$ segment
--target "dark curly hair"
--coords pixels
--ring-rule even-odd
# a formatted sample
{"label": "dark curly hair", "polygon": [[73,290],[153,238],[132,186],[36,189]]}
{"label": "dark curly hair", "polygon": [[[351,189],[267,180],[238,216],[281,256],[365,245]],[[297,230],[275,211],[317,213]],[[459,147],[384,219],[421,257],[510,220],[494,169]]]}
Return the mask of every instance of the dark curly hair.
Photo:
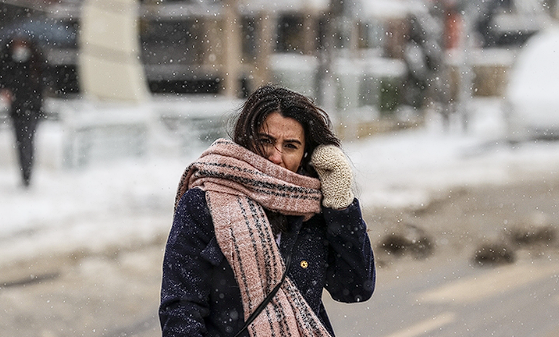
{"label": "dark curly hair", "polygon": [[305,137],[305,153],[301,165],[303,175],[318,176],[310,164],[311,154],[318,145],[333,145],[340,146],[340,142],[331,129],[331,121],[326,112],[314,104],[314,102],[305,96],[285,88],[267,85],[259,88],[247,98],[238,115],[234,126],[232,139],[236,143],[260,155],[264,156],[263,146],[259,142],[258,134],[265,120],[271,113],[278,112],[285,118],[292,118],[302,125]]}

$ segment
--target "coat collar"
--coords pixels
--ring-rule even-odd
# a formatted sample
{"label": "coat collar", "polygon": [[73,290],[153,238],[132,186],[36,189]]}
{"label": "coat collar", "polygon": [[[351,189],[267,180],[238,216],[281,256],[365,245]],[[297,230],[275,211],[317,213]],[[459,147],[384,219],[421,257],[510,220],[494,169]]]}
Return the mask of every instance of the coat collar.
{"label": "coat collar", "polygon": [[293,249],[293,247],[297,239],[299,233],[302,227],[303,221],[303,216],[286,216],[289,224],[289,228],[287,232],[283,232],[281,237],[280,246],[280,252],[282,257],[286,257]]}

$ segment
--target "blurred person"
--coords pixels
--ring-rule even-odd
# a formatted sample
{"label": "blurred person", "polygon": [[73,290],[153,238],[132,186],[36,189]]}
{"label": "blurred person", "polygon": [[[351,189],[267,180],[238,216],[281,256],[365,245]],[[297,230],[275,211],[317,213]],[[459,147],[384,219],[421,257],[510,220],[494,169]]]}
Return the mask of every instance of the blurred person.
{"label": "blurred person", "polygon": [[15,37],[8,42],[0,52],[0,94],[10,107],[10,115],[14,129],[23,186],[28,187],[30,183],[34,157],[34,136],[41,114],[43,99],[45,61],[38,47],[30,38],[22,37]]}
{"label": "blurred person", "polygon": [[422,109],[428,100],[440,100],[437,96],[438,92],[433,91],[443,90],[439,88],[434,88],[437,84],[436,79],[441,73],[443,52],[440,41],[441,40],[443,31],[435,10],[430,10],[429,12],[423,13],[417,13],[408,15],[409,28],[406,36],[407,38],[404,47],[403,59],[407,67],[407,71],[404,88],[405,89],[403,97],[405,104],[416,109]]}
{"label": "blurred person", "polygon": [[352,193],[352,171],[348,160],[340,148],[340,142],[330,129],[330,118],[307,97],[283,88],[264,85],[248,97],[236,120],[231,141],[218,139],[194,162],[187,167],[180,181],[176,198],[173,224],[166,244],[159,315],[164,336],[335,336],[322,301],[323,288],[327,290],[334,300],[349,303],[368,300],[373,293],[375,282],[374,258],[359,203]]}

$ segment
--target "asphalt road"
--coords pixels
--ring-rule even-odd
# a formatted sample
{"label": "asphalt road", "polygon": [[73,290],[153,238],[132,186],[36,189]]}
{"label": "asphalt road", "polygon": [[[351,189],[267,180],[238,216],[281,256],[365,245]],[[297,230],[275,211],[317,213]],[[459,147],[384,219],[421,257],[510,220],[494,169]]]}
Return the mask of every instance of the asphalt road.
{"label": "asphalt road", "polygon": [[[514,229],[558,228],[559,183],[555,180],[541,179],[504,186],[463,187],[444,194],[422,209],[390,210],[365,210],[378,265],[377,288],[372,299],[363,303],[347,305],[332,302],[325,294],[325,301],[338,336],[378,336],[401,337],[428,336],[536,336],[546,337],[559,336],[559,235],[523,242],[511,240]],[[0,266],[0,336],[160,336],[157,315],[162,260],[165,232],[161,237],[149,246],[131,247],[115,247],[102,253],[65,255],[45,254],[30,261]],[[389,251],[379,246],[392,233],[405,237],[422,236],[431,239],[427,254],[417,254],[417,250]],[[479,247],[485,244],[502,244],[508,247],[512,259],[490,261],[481,267],[474,259]]]}
{"label": "asphalt road", "polygon": [[[364,303],[349,305],[336,304],[327,298],[326,303],[338,336],[377,336],[400,337],[437,336],[523,336],[545,337],[559,336],[559,205],[559,185],[556,179],[542,179],[523,180],[511,185],[464,187],[441,194],[440,198],[421,209],[393,210],[373,210],[370,216],[371,236],[379,265],[377,287],[372,299]],[[379,245],[387,242],[386,237],[394,237],[394,233],[403,238],[429,238],[432,245],[427,257],[410,246],[402,251],[388,250]],[[497,254],[491,254],[483,247],[494,247]]]}
{"label": "asphalt road", "polygon": [[438,263],[426,262],[413,266],[409,265],[385,272],[379,272],[378,288],[370,301],[361,304],[340,306],[329,301],[329,311],[339,337],[350,336],[376,336],[399,337],[434,336],[539,336],[544,337],[559,336],[559,257],[555,252],[554,257],[541,258],[534,261],[530,258],[522,259],[511,265],[488,268],[473,267],[468,263],[452,261],[446,263],[442,258]]}

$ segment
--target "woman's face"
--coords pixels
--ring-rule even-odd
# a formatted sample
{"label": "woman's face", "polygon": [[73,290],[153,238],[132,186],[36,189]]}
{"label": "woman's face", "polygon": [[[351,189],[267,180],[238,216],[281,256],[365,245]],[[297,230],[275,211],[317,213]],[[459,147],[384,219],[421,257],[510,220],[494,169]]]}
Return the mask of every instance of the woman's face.
{"label": "woman's face", "polygon": [[300,166],[304,155],[305,145],[305,137],[302,125],[294,119],[284,117],[278,112],[273,112],[265,119],[263,124],[258,133],[258,139],[261,144],[264,151],[264,157],[272,162],[293,172],[297,172]]}

